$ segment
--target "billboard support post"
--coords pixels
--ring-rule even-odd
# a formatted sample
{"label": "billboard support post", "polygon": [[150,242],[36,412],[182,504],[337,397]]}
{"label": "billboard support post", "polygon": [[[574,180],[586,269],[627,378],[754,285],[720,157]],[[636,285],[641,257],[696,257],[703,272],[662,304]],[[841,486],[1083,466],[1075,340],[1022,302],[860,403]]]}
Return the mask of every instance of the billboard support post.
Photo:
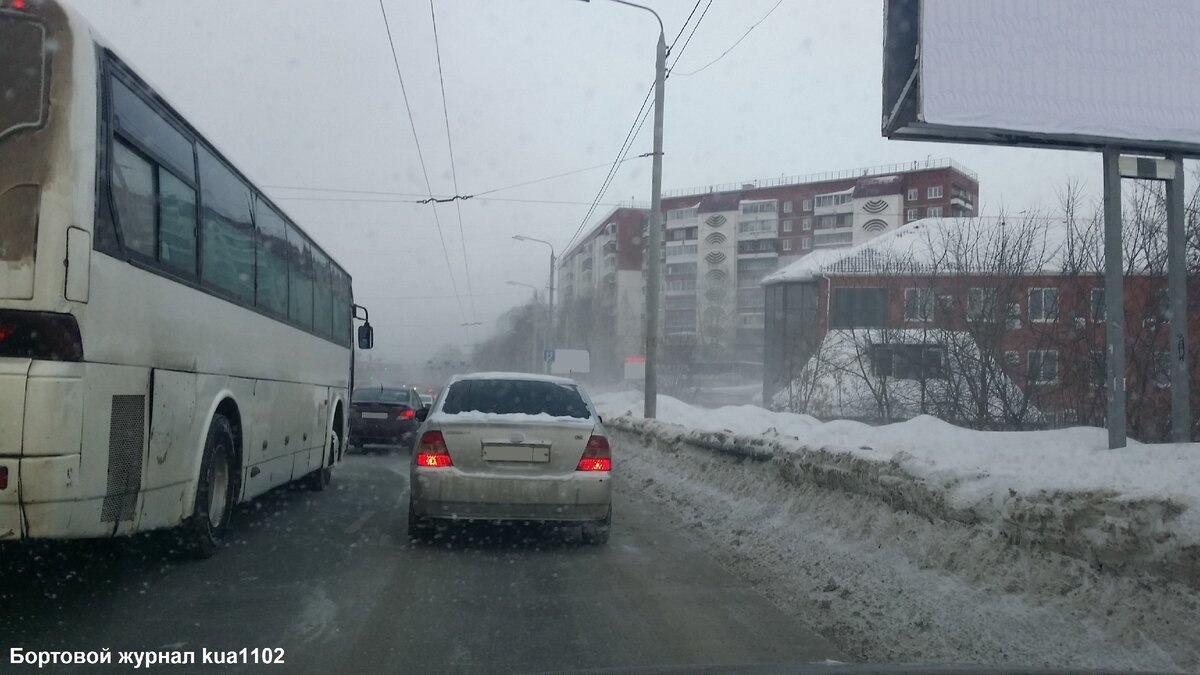
{"label": "billboard support post", "polygon": [[1120,155],[1118,149],[1108,148],[1103,151],[1103,187],[1105,290],[1106,361],[1107,428],[1109,449],[1126,447],[1125,372],[1125,327],[1122,236]]}
{"label": "billboard support post", "polygon": [[1176,442],[1189,442],[1191,434],[1191,417],[1189,407],[1189,377],[1187,325],[1186,244],[1184,192],[1184,171],[1182,157],[1175,155],[1169,157],[1173,167],[1173,177],[1166,181],[1167,221],[1168,289],[1170,316],[1170,345],[1169,349],[1171,397],[1171,437]]}

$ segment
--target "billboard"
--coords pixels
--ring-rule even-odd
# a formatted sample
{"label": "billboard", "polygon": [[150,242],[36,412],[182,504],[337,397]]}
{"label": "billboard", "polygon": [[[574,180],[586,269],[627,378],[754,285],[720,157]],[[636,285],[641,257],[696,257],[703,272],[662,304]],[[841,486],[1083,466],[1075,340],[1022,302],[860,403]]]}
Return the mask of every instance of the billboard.
{"label": "billboard", "polygon": [[882,132],[888,138],[1084,149],[1115,148],[1200,156],[1200,51],[1194,44],[1200,32],[1200,2],[1193,0],[1018,0],[887,0],[885,15]]}

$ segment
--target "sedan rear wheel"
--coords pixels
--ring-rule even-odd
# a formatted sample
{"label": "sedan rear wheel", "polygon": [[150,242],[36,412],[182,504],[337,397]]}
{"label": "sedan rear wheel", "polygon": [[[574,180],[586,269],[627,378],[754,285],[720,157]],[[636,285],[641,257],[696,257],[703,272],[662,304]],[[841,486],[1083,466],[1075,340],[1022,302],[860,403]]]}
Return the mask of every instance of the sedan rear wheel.
{"label": "sedan rear wheel", "polygon": [[610,506],[603,520],[590,523],[585,523],[582,528],[582,536],[585,543],[596,545],[603,545],[608,542],[611,526],[611,522],[612,514]]}
{"label": "sedan rear wheel", "polygon": [[429,519],[418,516],[415,511],[412,503],[410,500],[408,514],[408,534],[410,539],[415,542],[427,542],[432,540],[435,529],[433,524]]}

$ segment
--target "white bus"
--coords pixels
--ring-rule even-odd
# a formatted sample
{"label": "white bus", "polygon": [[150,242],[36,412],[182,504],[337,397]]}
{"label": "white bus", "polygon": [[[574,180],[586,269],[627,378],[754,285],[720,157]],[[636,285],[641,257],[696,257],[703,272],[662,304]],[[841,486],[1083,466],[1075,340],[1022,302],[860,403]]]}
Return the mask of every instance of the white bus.
{"label": "white bus", "polygon": [[[228,527],[232,507],[286,482],[301,479],[322,490],[342,452],[353,360],[351,278],[96,35],[84,19],[55,0],[0,0],[0,541],[118,536],[160,528],[176,528],[197,555],[212,555]],[[359,327],[359,347],[370,348],[371,327]]]}

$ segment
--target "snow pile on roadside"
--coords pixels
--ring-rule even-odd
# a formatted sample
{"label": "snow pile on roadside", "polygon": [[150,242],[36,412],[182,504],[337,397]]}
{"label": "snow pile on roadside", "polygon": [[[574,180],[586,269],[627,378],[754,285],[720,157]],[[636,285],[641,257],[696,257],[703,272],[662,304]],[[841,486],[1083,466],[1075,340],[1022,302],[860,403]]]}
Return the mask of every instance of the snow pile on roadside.
{"label": "snow pile on roadside", "polygon": [[658,421],[641,420],[641,394],[625,392],[598,396],[594,404],[610,424],[670,441],[776,460],[780,474],[793,483],[840,489],[877,498],[892,506],[939,520],[989,526],[1013,543],[1065,554],[1116,571],[1156,574],[1200,588],[1200,458],[1200,444],[1145,445],[1131,440],[1128,449],[1107,450],[1104,431],[1095,427],[1023,432],[985,432],[959,428],[928,416],[877,427],[850,421],[821,422],[804,415],[771,412],[748,405],[704,410],[662,395],[658,399]]}
{"label": "snow pile on roadside", "polygon": [[787,613],[807,623],[857,661],[893,664],[987,664],[994,667],[1098,668],[1104,670],[1194,671],[1200,667],[1200,635],[1194,628],[1200,612],[1200,593],[1183,585],[1144,577],[1108,574],[1083,561],[1038,549],[1011,546],[1004,533],[958,522],[938,521],[849,490],[826,490],[809,481],[793,482],[774,461],[753,461],[687,443],[666,441],[642,422],[639,432],[629,432],[623,418],[609,428],[617,455],[617,493],[650,498],[668,508],[682,529],[701,543],[715,560],[748,582]]}

